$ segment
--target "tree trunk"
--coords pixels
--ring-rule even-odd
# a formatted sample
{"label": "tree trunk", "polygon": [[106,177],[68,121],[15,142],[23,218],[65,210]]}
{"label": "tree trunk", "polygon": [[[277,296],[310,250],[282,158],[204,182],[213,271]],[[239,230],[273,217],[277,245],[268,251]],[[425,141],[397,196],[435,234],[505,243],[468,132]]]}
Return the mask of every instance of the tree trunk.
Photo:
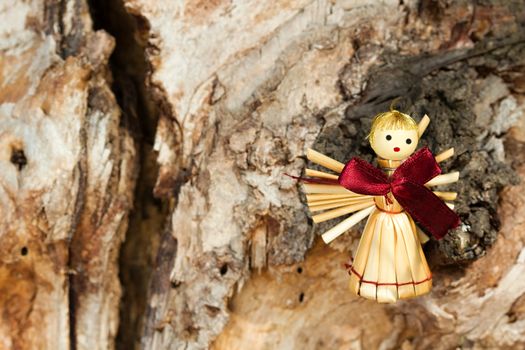
{"label": "tree trunk", "polygon": [[121,294],[117,263],[120,245],[127,228],[127,219],[131,205],[137,167],[135,144],[128,130],[123,126],[120,111],[109,85],[108,59],[114,47],[114,40],[106,33],[93,31],[87,4],[81,1],[67,3],[48,1],[23,2],[14,1],[0,8],[2,53],[0,81],[0,120],[2,159],[0,196],[2,224],[1,231],[0,303],[3,315],[0,325],[0,347],[7,349],[88,349],[113,347],[118,328],[118,307]]}
{"label": "tree trunk", "polygon": [[[189,1],[184,3],[138,0],[14,1],[0,8],[0,50],[0,152],[3,162],[0,171],[1,256],[0,261],[0,348],[77,349],[133,348],[156,349],[294,349],[373,348],[390,349],[525,348],[525,208],[525,53],[525,4],[521,1],[277,1]],[[404,97],[400,108],[418,119],[426,113],[432,120],[422,142],[436,153],[453,146],[457,154],[444,168],[461,172],[456,205],[463,224],[441,241],[430,240],[424,247],[434,278],[432,294],[390,305],[377,304],[351,295],[347,288],[348,276],[343,265],[356,249],[362,226],[350,231],[327,246],[318,236],[334,223],[313,225],[305,203],[302,186],[283,173],[299,175],[308,164],[304,153],[310,146],[344,163],[354,156],[373,159],[366,138],[372,117],[398,96]]]}

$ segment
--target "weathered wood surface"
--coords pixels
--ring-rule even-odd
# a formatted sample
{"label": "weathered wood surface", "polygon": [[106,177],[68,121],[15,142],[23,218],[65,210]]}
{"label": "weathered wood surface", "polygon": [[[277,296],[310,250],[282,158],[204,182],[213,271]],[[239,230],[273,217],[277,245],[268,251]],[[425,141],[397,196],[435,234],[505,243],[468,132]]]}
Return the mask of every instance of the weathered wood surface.
{"label": "weathered wood surface", "polygon": [[[524,227],[525,178],[525,73],[524,5],[522,1],[322,1],[199,1],[177,2],[136,0],[89,1],[8,1],[0,6],[0,157],[0,245],[0,348],[89,349],[114,348],[119,318],[118,254],[132,206],[135,178],[138,173],[137,201],[120,264],[125,300],[120,306],[120,347],[154,349],[255,349],[374,348],[388,349],[516,348],[525,347]],[[432,117],[424,138],[436,153],[454,145],[457,157],[444,167],[460,166],[470,182],[459,186],[458,209],[466,225],[442,242],[430,242],[425,246],[434,275],[434,289],[430,296],[383,306],[351,296],[347,289],[348,277],[342,265],[357,245],[359,230],[346,233],[327,247],[318,236],[331,224],[312,225],[300,186],[282,173],[298,174],[306,167],[305,150],[311,146],[343,162],[351,155],[372,156],[362,139],[372,115],[382,109],[397,95],[405,96],[410,113]],[[147,129],[155,120],[159,114],[152,154]],[[132,89],[145,75],[144,56],[148,65],[147,86]],[[112,65],[107,62],[116,42]],[[152,191],[162,204],[148,197]]]}
{"label": "weathered wood surface", "polygon": [[[213,342],[215,349],[247,348],[368,348],[382,344],[382,348],[424,348],[438,340],[442,347],[523,345],[519,310],[523,285],[508,288],[505,282],[522,268],[521,244],[505,241],[521,242],[518,215],[504,204],[519,199],[519,187],[504,191],[499,241],[490,249],[498,231],[497,215],[493,214],[501,187],[515,183],[503,142],[506,131],[523,116],[523,4],[519,2],[372,1],[194,2],[162,5],[145,0],[125,0],[127,11],[148,21],[149,39],[146,51],[152,69],[150,84],[162,108],[155,144],[160,170],[155,193],[169,197],[175,193],[175,204],[151,286],[142,344],[146,348],[206,348]],[[451,145],[437,143],[451,138],[453,125],[444,122],[450,109],[459,111],[451,120],[460,120],[466,110],[470,122],[490,131],[456,139],[466,142],[459,155],[481,154],[470,165],[469,173],[489,171],[488,187],[475,192],[468,185],[462,193],[479,199],[461,201],[460,210],[468,224],[440,247],[429,249],[436,275],[435,290],[430,297],[382,307],[349,296],[346,290],[347,277],[341,266],[357,243],[357,232],[329,246],[318,246],[307,255],[322,228],[309,225],[299,187],[282,172],[301,173],[306,148],[317,144],[323,152],[336,156],[356,151],[361,155],[370,152],[357,140],[370,117],[399,94],[411,99],[417,114],[440,115],[426,136],[436,153]],[[464,268],[454,263],[486,254],[483,258]],[[477,319],[478,310],[492,317]],[[301,275],[296,270],[306,256]],[[392,67],[391,71],[380,71],[380,67]],[[468,164],[463,157],[457,164]]]}
{"label": "weathered wood surface", "polygon": [[118,325],[120,291],[117,260],[120,244],[127,228],[127,216],[132,203],[136,166],[135,145],[127,130],[121,127],[120,111],[110,88],[107,62],[115,41],[106,33],[92,31],[87,4],[81,1],[67,3],[48,1],[8,1],[0,4],[0,127],[1,159],[0,182],[0,309],[2,313],[0,324],[0,349],[104,349],[113,347]]}

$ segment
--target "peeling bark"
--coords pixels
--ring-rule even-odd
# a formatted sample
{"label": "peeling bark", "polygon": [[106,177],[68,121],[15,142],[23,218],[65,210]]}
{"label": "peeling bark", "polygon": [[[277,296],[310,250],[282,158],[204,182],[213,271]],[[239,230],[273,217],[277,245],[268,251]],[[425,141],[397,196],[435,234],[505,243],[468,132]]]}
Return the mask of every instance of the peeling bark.
{"label": "peeling bark", "polygon": [[121,294],[117,261],[120,244],[127,228],[127,216],[131,206],[136,170],[136,154],[134,142],[128,131],[120,125],[120,111],[108,83],[107,61],[114,45],[114,40],[103,31],[92,31],[87,5],[83,2],[60,3],[35,1],[30,3],[16,2],[0,8],[0,19],[3,23],[0,71],[0,128],[2,135],[2,169],[0,173],[1,231],[1,288],[0,303],[3,315],[0,325],[0,347],[16,349],[113,348],[118,322],[118,305]]}

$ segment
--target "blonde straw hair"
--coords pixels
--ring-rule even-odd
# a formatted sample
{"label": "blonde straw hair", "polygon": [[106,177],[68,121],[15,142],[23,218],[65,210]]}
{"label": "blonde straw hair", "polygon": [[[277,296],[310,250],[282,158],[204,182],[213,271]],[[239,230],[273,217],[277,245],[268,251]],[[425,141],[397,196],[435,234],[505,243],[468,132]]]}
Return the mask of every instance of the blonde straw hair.
{"label": "blonde straw hair", "polygon": [[414,119],[408,115],[393,109],[393,106],[396,101],[395,99],[390,106],[390,111],[377,114],[373,119],[370,132],[366,138],[372,140],[374,135],[375,131],[386,130],[418,130],[418,126]]}

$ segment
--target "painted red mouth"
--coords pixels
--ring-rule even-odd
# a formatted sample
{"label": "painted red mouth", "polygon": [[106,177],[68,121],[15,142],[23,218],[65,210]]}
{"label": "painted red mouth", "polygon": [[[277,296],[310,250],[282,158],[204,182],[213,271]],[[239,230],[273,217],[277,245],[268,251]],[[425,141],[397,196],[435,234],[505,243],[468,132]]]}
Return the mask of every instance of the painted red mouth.
{"label": "painted red mouth", "polygon": [[399,152],[400,150],[400,148],[399,147],[395,147],[394,150],[394,152]]}

